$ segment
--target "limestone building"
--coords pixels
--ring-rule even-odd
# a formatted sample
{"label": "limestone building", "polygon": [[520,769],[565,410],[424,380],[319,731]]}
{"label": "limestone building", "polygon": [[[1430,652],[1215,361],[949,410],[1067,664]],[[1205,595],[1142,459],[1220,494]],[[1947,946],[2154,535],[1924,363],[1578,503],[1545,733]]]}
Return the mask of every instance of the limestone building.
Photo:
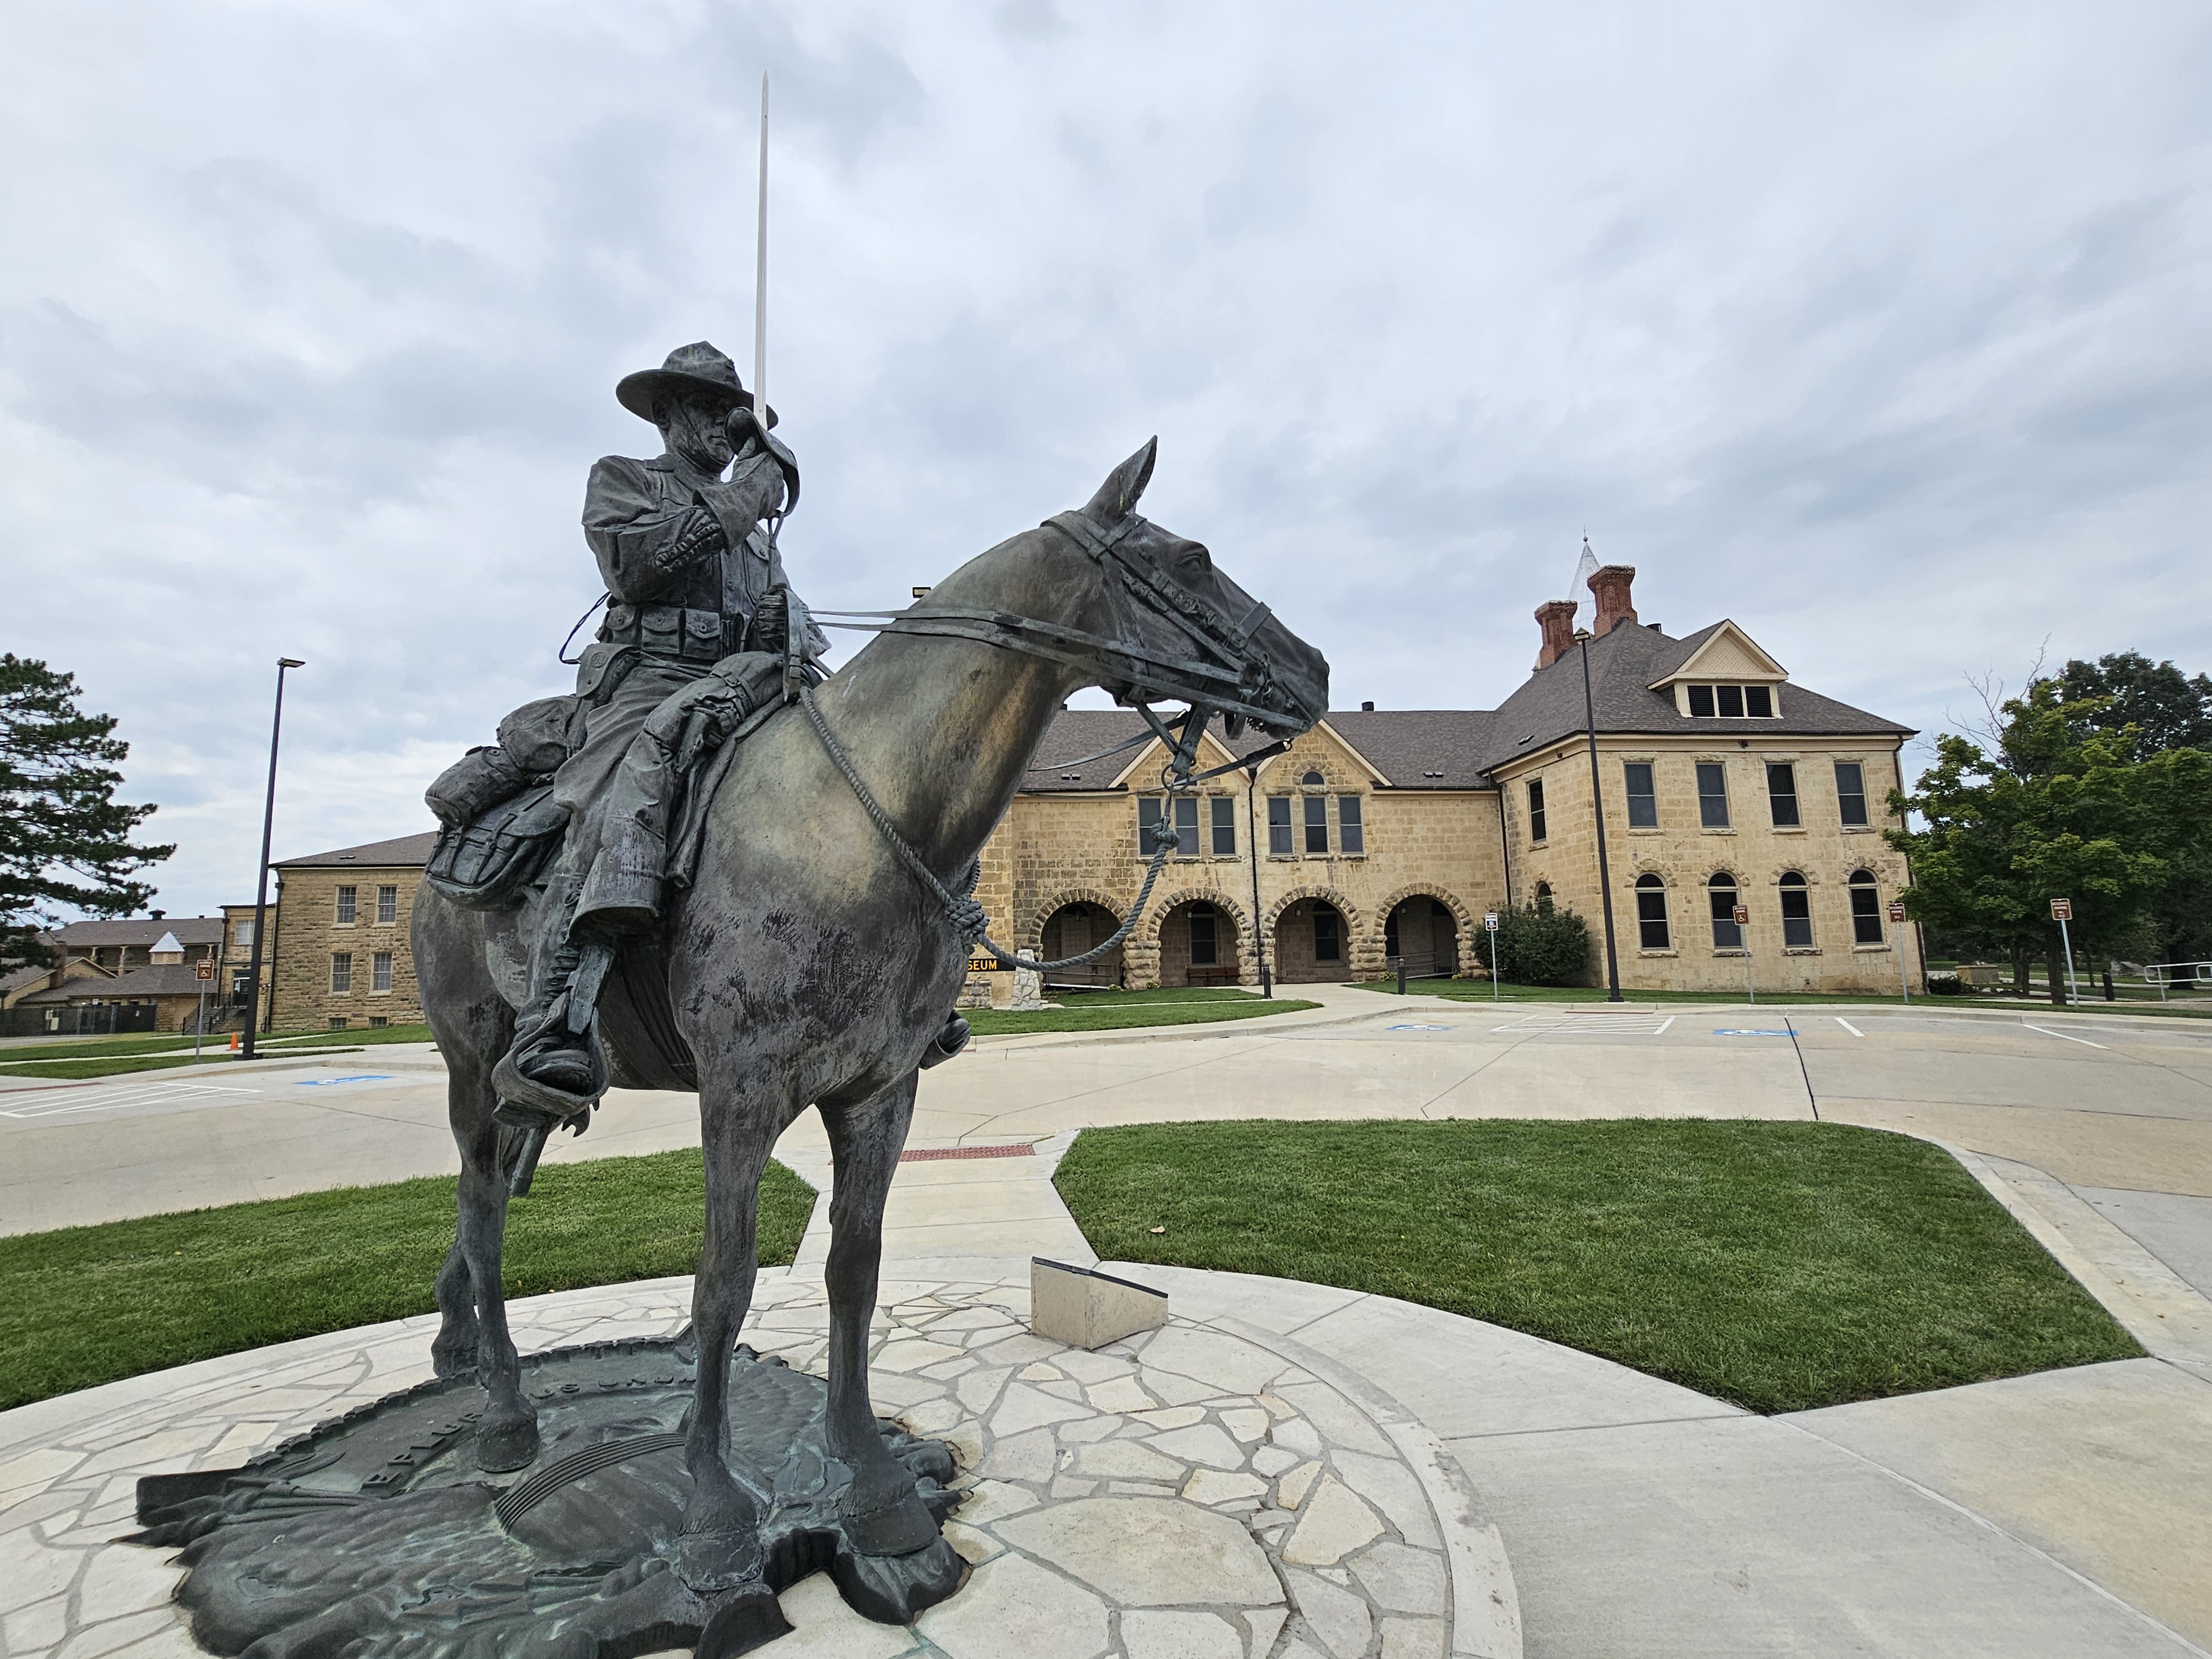
{"label": "limestone building", "polygon": [[[411,909],[435,834],[428,832],[288,860],[276,865],[276,899],[270,908],[264,970],[270,980],[266,1026],[277,1030],[362,1029],[421,1023],[422,1010],[409,944]],[[243,912],[230,921],[236,971],[243,976],[251,946],[252,907],[232,907]]]}
{"label": "limestone building", "polygon": [[[1097,963],[1054,978],[1141,986],[1258,982],[1262,958],[1278,981],[1382,978],[1401,956],[1413,973],[1466,971],[1485,911],[1513,905],[1570,906],[1590,924],[1592,983],[1604,982],[1604,935],[1585,669],[1623,987],[1736,993],[1751,978],[1765,989],[1887,991],[1920,974],[1916,938],[1887,914],[1908,873],[1879,835],[1910,729],[1799,687],[1739,624],[1725,619],[1678,639],[1639,621],[1632,603],[1632,568],[1609,565],[1589,578],[1596,608],[1587,643],[1577,640],[1572,600],[1540,607],[1540,651],[1532,676],[1494,710],[1336,712],[1279,755],[1226,775],[1167,808],[1176,846],[1136,932]],[[1056,721],[1022,791],[985,850],[979,894],[1000,941],[1029,955],[1070,956],[1109,936],[1130,912],[1148,861],[1139,839],[1161,815],[1162,744],[1091,759],[1143,730],[1133,713],[1070,710]],[[1259,739],[1229,740],[1209,732],[1201,770],[1259,750]],[[979,998],[1006,976],[977,973],[970,994]]]}

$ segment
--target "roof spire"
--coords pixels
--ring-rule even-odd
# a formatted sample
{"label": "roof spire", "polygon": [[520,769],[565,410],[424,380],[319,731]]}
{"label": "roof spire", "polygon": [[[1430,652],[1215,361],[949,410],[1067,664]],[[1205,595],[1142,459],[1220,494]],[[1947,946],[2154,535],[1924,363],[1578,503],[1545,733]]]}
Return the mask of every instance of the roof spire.
{"label": "roof spire", "polygon": [[1600,568],[1585,529],[1580,559],[1569,592],[1569,597],[1577,599],[1586,591],[1589,579]]}

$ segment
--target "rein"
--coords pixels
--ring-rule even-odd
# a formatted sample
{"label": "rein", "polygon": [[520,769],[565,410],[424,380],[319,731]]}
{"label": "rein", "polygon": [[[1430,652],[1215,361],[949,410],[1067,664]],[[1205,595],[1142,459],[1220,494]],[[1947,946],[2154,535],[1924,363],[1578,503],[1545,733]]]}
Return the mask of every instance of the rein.
{"label": "rein", "polygon": [[[1135,738],[1069,765],[1103,758],[1159,738],[1171,750],[1160,782],[1169,797],[1289,747],[1286,741],[1203,773],[1194,773],[1199,738],[1213,712],[1265,720],[1279,716],[1255,700],[1272,687],[1272,674],[1249,650],[1251,636],[1270,613],[1263,604],[1236,623],[1204,599],[1168,581],[1147,563],[1132,557],[1120,544],[1145,520],[1131,513],[1103,533],[1079,513],[1064,513],[1043,522],[1076,543],[1141,606],[1177,628],[1209,661],[1160,654],[1065,624],[995,611],[811,612],[824,627],[966,640],[1129,680],[1134,705],[1149,728]],[[1134,932],[1176,841],[1164,801],[1151,863],[1127,919],[1105,941],[1080,954],[1044,962],[1024,957],[990,939],[985,908],[972,896],[980,877],[980,860],[970,863],[957,894],[945,885],[897,830],[830,730],[808,686],[799,682],[795,691],[820,742],[893,853],[942,907],[967,948],[981,941],[1001,963],[1040,973],[1074,966],[1103,956]],[[1188,699],[1188,708],[1172,728],[1152,710],[1146,697],[1157,679],[1168,682],[1156,689]]]}

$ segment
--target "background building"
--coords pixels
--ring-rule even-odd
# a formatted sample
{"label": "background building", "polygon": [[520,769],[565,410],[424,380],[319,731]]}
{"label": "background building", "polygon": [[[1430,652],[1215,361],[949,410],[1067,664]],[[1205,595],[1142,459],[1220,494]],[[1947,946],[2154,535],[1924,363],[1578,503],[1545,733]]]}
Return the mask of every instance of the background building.
{"label": "background building", "polygon": [[[193,964],[220,954],[224,927],[221,917],[173,918],[155,910],[144,919],[78,921],[46,936],[56,953],[52,968],[21,969],[0,987],[0,1001],[6,1008],[5,1032],[16,1035],[190,1030],[200,1012],[202,988]],[[210,1030],[225,1010],[220,979],[205,983]]]}
{"label": "background building", "polygon": [[[276,865],[276,899],[270,913],[270,948],[264,952],[270,982],[265,1026],[276,1030],[372,1028],[421,1022],[422,1011],[408,940],[413,903],[435,834],[427,832],[288,860]],[[239,973],[251,957],[251,906],[228,908],[234,939],[242,921],[247,935],[244,948],[232,945]]]}

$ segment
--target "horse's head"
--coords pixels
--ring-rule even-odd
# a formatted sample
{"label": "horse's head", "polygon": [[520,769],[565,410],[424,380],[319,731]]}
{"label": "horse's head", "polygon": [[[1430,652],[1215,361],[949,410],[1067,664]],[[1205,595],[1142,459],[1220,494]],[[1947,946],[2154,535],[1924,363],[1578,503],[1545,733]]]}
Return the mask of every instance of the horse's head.
{"label": "horse's head", "polygon": [[1153,470],[1156,438],[1113,471],[1086,507],[1050,520],[1086,547],[1104,569],[1121,640],[1130,647],[1128,659],[1101,683],[1117,700],[1132,706],[1171,700],[1200,704],[1225,714],[1234,729],[1247,720],[1272,736],[1287,737],[1309,730],[1327,711],[1328,666],[1322,653],[1294,635],[1216,567],[1209,549],[1140,517],[1134,510]]}

